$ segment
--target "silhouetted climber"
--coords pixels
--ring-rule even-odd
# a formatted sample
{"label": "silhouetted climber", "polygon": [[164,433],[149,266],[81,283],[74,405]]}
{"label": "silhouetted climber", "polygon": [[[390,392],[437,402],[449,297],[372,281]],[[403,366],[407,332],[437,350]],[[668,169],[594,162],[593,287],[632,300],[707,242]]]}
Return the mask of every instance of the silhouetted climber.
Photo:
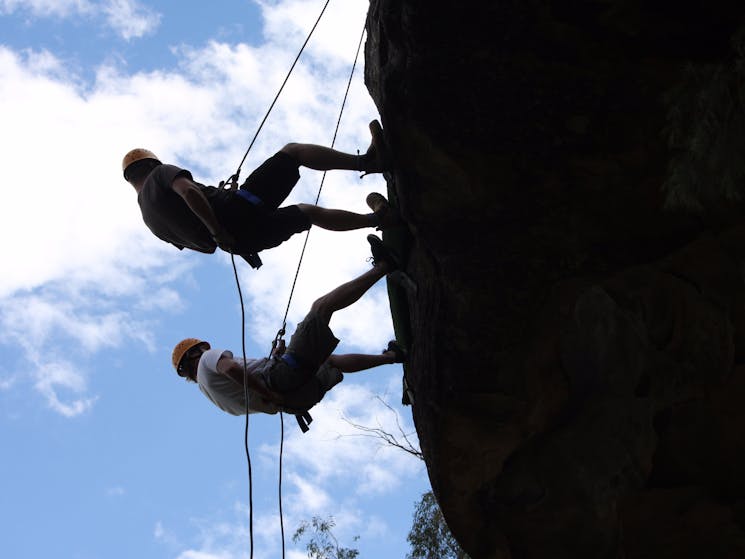
{"label": "silhouetted climber", "polygon": [[208,342],[194,338],[184,339],[176,345],[172,354],[172,363],[178,375],[198,384],[200,389],[217,407],[230,414],[241,415],[247,413],[243,378],[247,378],[248,413],[262,412],[271,414],[282,411],[298,414],[308,410],[322,399],[326,392],[343,379],[343,373],[357,372],[378,366],[403,361],[405,357],[404,350],[393,340],[382,354],[331,354],[339,342],[328,326],[333,313],[354,303],[379,280],[398,266],[395,258],[375,235],[368,235],[374,262],[373,268],[316,300],[304,320],[299,323],[286,350],[283,343],[278,346],[271,358],[247,359],[246,366],[248,374],[244,375],[242,360],[235,359],[230,351],[212,348]]}
{"label": "silhouetted climber", "polygon": [[301,204],[279,207],[299,180],[299,166],[320,170],[350,170],[378,173],[386,170],[388,163],[381,124],[376,120],[370,123],[372,140],[366,154],[355,155],[312,144],[290,143],[256,169],[237,190],[229,190],[203,185],[194,181],[190,171],[161,162],[151,151],[141,148],[133,149],[124,156],[122,163],[124,177],[136,190],[144,222],[157,237],[181,249],[186,248],[211,254],[218,248],[243,256],[254,268],[262,264],[255,253],[277,246],[294,234],[308,229],[313,225],[333,231],[343,231],[371,227],[388,228],[398,223],[398,217],[386,202],[370,214],[360,214],[342,210],[327,209],[309,204]]}

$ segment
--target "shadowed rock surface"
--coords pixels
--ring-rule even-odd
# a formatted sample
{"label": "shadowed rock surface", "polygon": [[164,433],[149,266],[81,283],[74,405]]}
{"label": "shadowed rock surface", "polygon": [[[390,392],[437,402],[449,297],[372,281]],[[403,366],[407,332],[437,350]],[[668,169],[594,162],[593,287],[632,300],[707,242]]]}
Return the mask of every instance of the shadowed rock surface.
{"label": "shadowed rock surface", "polygon": [[575,2],[449,2],[414,0],[370,0],[365,80],[380,112],[396,165],[388,181],[412,233],[406,270],[419,287],[408,301],[412,341],[406,375],[416,397],[412,410],[433,488],[453,533],[473,558],[745,558],[745,216],[741,193],[745,187],[742,34],[745,12],[741,2],[646,2],[620,0]]}

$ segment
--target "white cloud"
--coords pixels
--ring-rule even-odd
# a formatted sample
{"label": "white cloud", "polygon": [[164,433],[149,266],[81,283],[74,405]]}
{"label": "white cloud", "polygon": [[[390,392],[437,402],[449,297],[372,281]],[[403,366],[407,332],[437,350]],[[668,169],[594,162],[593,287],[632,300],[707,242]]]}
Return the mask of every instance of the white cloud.
{"label": "white cloud", "polygon": [[108,24],[126,40],[134,38],[138,38],[153,32],[158,27],[161,17],[159,14],[137,2],[132,0],[110,0],[104,3],[102,10],[106,17]]}
{"label": "white cloud", "polygon": [[165,527],[162,521],[158,520],[155,524],[153,531],[153,538],[160,543],[165,545],[170,549],[179,549],[183,547],[179,540],[173,532]]}
{"label": "white cloud", "polygon": [[[75,273],[48,283],[30,292],[22,291],[0,298],[0,326],[4,332],[3,345],[15,347],[20,350],[12,353],[19,363],[6,362],[7,367],[17,367],[17,372],[10,379],[16,379],[22,375],[33,378],[35,389],[42,394],[50,408],[65,416],[75,416],[88,410],[96,400],[95,396],[87,395],[89,371],[85,363],[93,354],[118,347],[132,341],[151,350],[155,347],[153,320],[146,315],[160,311],[162,305],[179,298],[169,288],[158,288],[159,279],[152,276],[153,290],[145,293],[164,294],[165,299],[157,303],[150,302],[138,290],[147,279],[136,277],[137,271],[121,268],[116,285],[109,284],[107,274],[98,283],[94,274],[82,278]],[[144,307],[145,314],[137,311]]]}
{"label": "white cloud", "polygon": [[[14,162],[0,171],[4,184],[17,184],[16,188],[8,189],[1,212],[3,233],[20,241],[4,246],[4,256],[14,264],[7,267],[0,281],[0,295],[31,288],[56,280],[73,276],[103,285],[104,281],[120,277],[115,271],[120,263],[132,271],[150,267],[170,255],[141,225],[131,189],[116,172],[123,149],[117,135],[108,133],[126,122],[128,100],[99,95],[85,96],[74,83],[64,82],[46,73],[48,68],[56,69],[58,65],[51,62],[25,70],[24,62],[35,57],[23,57],[6,49],[0,49],[0,113],[6,132],[0,142],[6,160]],[[140,246],[144,249],[133,260],[131,248]],[[123,286],[117,281],[109,281],[112,291]],[[48,60],[52,55],[36,56]]]}
{"label": "white cloud", "polygon": [[62,19],[74,18],[82,16],[95,20],[100,17],[116,32],[125,40],[141,37],[153,32],[159,26],[161,15],[135,0],[110,0],[99,2],[94,2],[87,0],[0,0],[0,15],[12,14],[16,12],[27,13],[36,18],[54,17]]}
{"label": "white cloud", "polygon": [[[315,424],[324,426],[318,429],[312,429],[306,434],[291,432],[285,443],[285,452],[289,463],[303,473],[304,478],[322,487],[346,479],[349,472],[355,472],[354,485],[350,490],[359,495],[386,492],[396,488],[407,477],[422,471],[420,461],[378,439],[366,436],[351,424],[356,424],[371,427],[379,427],[390,433],[399,434],[397,422],[408,432],[413,431],[410,422],[382,403],[358,380],[366,372],[345,375],[345,381],[327,394],[322,403],[312,409]],[[265,447],[263,452],[274,452],[275,448]],[[414,445],[417,437],[412,434]],[[375,374],[372,370],[366,374]]]}
{"label": "white cloud", "polygon": [[76,15],[91,13],[94,9],[94,5],[89,0],[0,0],[0,14],[9,14],[19,11],[25,11],[37,17],[49,17],[51,16],[64,18]]}
{"label": "white cloud", "polygon": [[91,408],[95,401],[96,397],[80,397],[86,388],[85,376],[77,367],[63,360],[53,361],[32,362],[33,372],[36,378],[35,387],[46,399],[50,408],[66,417],[73,417],[81,414]]}
{"label": "white cloud", "polygon": [[31,353],[37,348],[48,344],[51,336],[71,338],[77,348],[90,352],[121,345],[123,340],[130,339],[152,346],[152,342],[146,328],[143,328],[143,324],[124,311],[116,309],[92,311],[86,301],[77,303],[58,298],[60,294],[56,289],[51,295],[21,295],[0,303],[0,321],[6,336],[6,341],[14,341]]}
{"label": "white cloud", "polygon": [[[18,375],[11,375],[9,376],[0,376],[0,390],[10,390],[15,384],[18,379]],[[5,375],[4,371],[1,375]]]}
{"label": "white cloud", "polygon": [[390,528],[385,521],[378,517],[374,516],[369,516],[364,519],[364,537],[372,539],[375,538],[384,538],[389,534]]}
{"label": "white cloud", "polygon": [[[245,556],[249,533],[246,523],[247,514],[242,506],[235,506],[229,519],[212,516],[208,518],[191,518],[190,522],[195,536],[195,544],[189,549],[183,550],[177,555],[177,559],[237,559]],[[262,546],[262,541],[256,541],[257,549]],[[161,533],[168,533],[161,525]],[[260,552],[259,557],[268,556]]]}
{"label": "white cloud", "polygon": [[[21,346],[26,356],[22,372],[31,376],[51,407],[66,416],[80,414],[92,405],[96,397],[86,395],[86,368],[70,360],[133,340],[153,348],[153,334],[143,309],[155,310],[180,298],[169,284],[192,264],[181,255],[154,239],[141,223],[131,188],[117,175],[118,159],[123,151],[115,135],[104,132],[115,128],[122,118],[115,97],[96,94],[86,97],[77,84],[60,78],[62,65],[48,52],[20,54],[0,48],[0,118],[7,133],[0,137],[0,145],[6,161],[14,162],[0,169],[2,183],[18,185],[5,191],[5,201],[0,210],[0,231],[6,239],[17,239],[4,245],[4,272],[0,278],[0,323],[5,334],[3,344]],[[65,361],[38,357],[61,352],[61,344],[69,345]],[[50,366],[57,372],[52,376],[47,375]]]}
{"label": "white cloud", "polygon": [[106,490],[106,495],[110,497],[119,497],[124,496],[126,492],[124,488],[120,486],[113,486],[115,487],[111,487]]}
{"label": "white cloud", "polygon": [[328,507],[331,501],[329,494],[318,486],[311,483],[302,477],[296,474],[290,474],[287,480],[295,489],[292,499],[297,502],[302,503],[302,507],[308,515],[316,514]]}
{"label": "white cloud", "polygon": [[[316,60],[335,65],[334,70],[342,70],[342,65],[351,64],[364,27],[366,11],[361,11],[358,2],[347,1],[335,4],[327,9],[306,48]],[[279,44],[286,43],[294,46],[299,49],[319,16],[322,4],[300,0],[259,0],[266,22],[265,33],[271,42]]]}

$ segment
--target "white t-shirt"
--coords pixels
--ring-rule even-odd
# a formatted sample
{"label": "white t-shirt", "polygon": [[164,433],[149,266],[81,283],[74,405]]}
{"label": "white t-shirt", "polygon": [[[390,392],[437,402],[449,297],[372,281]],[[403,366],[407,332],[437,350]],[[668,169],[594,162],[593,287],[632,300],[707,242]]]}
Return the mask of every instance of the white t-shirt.
{"label": "white t-shirt", "polygon": [[[210,349],[203,353],[199,361],[197,371],[197,382],[202,393],[220,409],[232,415],[244,415],[246,411],[244,387],[227,376],[217,372],[217,364],[220,358],[224,356],[233,360],[233,353],[226,350]],[[272,414],[277,413],[278,409],[274,404],[268,402],[249,389],[249,408],[248,413],[267,413]],[[262,359],[246,359],[246,366],[248,374],[259,375],[269,361],[266,357]],[[242,360],[236,360],[239,364]]]}

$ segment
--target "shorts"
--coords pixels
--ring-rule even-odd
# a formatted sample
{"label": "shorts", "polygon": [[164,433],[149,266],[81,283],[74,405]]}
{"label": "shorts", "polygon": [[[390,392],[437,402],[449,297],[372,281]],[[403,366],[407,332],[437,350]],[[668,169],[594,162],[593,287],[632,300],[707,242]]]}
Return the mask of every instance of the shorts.
{"label": "shorts", "polygon": [[330,356],[339,342],[327,324],[320,319],[317,313],[311,312],[298,325],[290,340],[286,351],[296,356],[298,360],[315,370],[321,366]]}
{"label": "shorts", "polygon": [[243,219],[241,224],[227,227],[237,238],[240,252],[256,252],[275,247],[286,241],[293,235],[310,229],[311,225],[310,219],[295,205],[285,207],[270,211],[252,205],[238,196],[235,204],[242,204],[251,207],[246,209],[244,214],[248,217]]}
{"label": "shorts", "polygon": [[293,157],[283,152],[278,152],[253,171],[240,187],[241,190],[247,190],[262,200],[265,209],[276,210],[291,192],[299,179],[298,163]]}
{"label": "shorts", "polygon": [[343,380],[343,375],[340,370],[325,363],[313,374],[309,374],[309,370],[293,368],[283,361],[277,359],[266,373],[267,383],[270,388],[282,394],[283,398],[283,410],[293,413],[308,410],[322,400],[328,390]]}
{"label": "shorts", "polygon": [[322,399],[326,392],[343,379],[343,375],[339,369],[328,365],[327,360],[339,342],[326,323],[320,320],[317,314],[311,312],[299,323],[286,352],[292,354],[301,366],[293,367],[281,360],[276,360],[266,376],[270,387],[283,395],[285,402],[283,407],[298,410],[306,410]]}
{"label": "shorts", "polygon": [[295,234],[309,229],[311,225],[309,218],[295,205],[279,208],[279,204],[285,200],[299,179],[298,165],[294,158],[283,152],[278,152],[253,171],[240,188],[248,191],[261,200],[262,204],[256,205],[237,195],[232,198],[230,204],[225,204],[216,210],[217,218],[237,239],[239,253],[256,252],[278,246]]}

